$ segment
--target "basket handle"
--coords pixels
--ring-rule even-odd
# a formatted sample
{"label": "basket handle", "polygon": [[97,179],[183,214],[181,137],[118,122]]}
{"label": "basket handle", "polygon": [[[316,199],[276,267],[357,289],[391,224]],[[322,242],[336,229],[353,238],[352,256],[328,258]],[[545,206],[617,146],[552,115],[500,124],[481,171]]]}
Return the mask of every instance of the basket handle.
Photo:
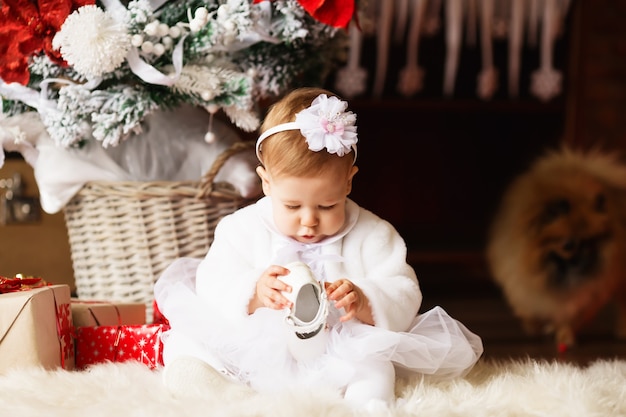
{"label": "basket handle", "polygon": [[254,149],[255,143],[250,141],[241,141],[233,144],[219,155],[218,156],[209,170],[202,177],[200,185],[200,189],[197,195],[198,198],[204,198],[211,194],[215,185],[214,180],[222,167],[231,157],[247,150]]}

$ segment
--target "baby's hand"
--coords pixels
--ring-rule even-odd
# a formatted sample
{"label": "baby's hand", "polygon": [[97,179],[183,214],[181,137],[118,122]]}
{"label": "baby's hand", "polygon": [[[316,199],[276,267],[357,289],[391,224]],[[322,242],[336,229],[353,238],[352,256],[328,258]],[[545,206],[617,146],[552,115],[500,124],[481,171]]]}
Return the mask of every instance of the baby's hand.
{"label": "baby's hand", "polygon": [[281,266],[276,265],[272,265],[265,270],[257,281],[255,298],[251,301],[249,310],[253,311],[262,306],[278,310],[285,308],[290,308],[292,303],[287,298],[282,295],[283,291],[289,292],[293,289],[278,278],[288,274],[289,270]]}
{"label": "baby's hand", "polygon": [[335,307],[339,309],[344,307],[346,314],[339,319],[342,321],[347,321],[357,316],[357,315],[367,303],[366,297],[361,290],[348,279],[340,279],[332,283],[324,283],[329,300],[335,301]]}

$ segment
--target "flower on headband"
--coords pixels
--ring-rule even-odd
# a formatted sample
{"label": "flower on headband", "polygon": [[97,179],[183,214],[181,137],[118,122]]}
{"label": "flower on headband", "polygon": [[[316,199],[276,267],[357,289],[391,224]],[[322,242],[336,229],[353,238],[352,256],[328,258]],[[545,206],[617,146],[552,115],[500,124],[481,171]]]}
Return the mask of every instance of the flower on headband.
{"label": "flower on headband", "polygon": [[346,110],[348,103],[333,96],[329,97],[325,94],[321,94],[314,100],[309,108],[303,110],[296,115],[296,123],[300,126],[300,130],[305,137],[310,149],[316,152],[325,148],[328,152],[339,156],[343,156],[351,151],[353,146],[357,144],[356,121],[356,114]]}

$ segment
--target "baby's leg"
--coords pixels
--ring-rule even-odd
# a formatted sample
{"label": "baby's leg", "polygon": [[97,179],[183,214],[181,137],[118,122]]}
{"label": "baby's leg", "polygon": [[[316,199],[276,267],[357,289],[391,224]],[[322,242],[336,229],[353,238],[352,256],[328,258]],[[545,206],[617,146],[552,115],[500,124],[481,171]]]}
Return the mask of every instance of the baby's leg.
{"label": "baby's leg", "polygon": [[163,356],[164,362],[163,380],[165,385],[171,393],[177,396],[212,396],[216,398],[226,398],[235,399],[245,397],[253,393],[251,389],[233,377],[229,375],[224,366],[222,361],[194,341],[179,333],[169,332],[164,342]]}
{"label": "baby's leg", "polygon": [[165,367],[179,357],[185,357],[190,356],[195,357],[207,363],[217,370],[223,371],[225,367],[224,368],[223,362],[209,351],[194,340],[179,332],[171,331],[165,334],[163,341],[163,359]]}
{"label": "baby's leg", "polygon": [[389,361],[372,361],[357,364],[357,372],[347,386],[344,397],[350,404],[358,408],[371,408],[392,403],[395,397],[395,370],[393,364]]}

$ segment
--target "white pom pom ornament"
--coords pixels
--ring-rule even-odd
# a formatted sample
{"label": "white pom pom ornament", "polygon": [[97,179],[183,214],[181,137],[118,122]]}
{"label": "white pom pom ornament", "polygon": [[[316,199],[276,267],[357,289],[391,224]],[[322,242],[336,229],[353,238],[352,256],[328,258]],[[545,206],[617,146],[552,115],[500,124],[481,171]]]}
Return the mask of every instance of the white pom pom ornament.
{"label": "white pom pom ornament", "polygon": [[123,63],[131,46],[131,37],[127,32],[125,25],[119,22],[109,13],[93,5],[87,5],[79,8],[67,17],[60,30],[53,39],[53,47],[61,52],[63,59],[79,73],[88,77],[97,76],[114,71]]}

